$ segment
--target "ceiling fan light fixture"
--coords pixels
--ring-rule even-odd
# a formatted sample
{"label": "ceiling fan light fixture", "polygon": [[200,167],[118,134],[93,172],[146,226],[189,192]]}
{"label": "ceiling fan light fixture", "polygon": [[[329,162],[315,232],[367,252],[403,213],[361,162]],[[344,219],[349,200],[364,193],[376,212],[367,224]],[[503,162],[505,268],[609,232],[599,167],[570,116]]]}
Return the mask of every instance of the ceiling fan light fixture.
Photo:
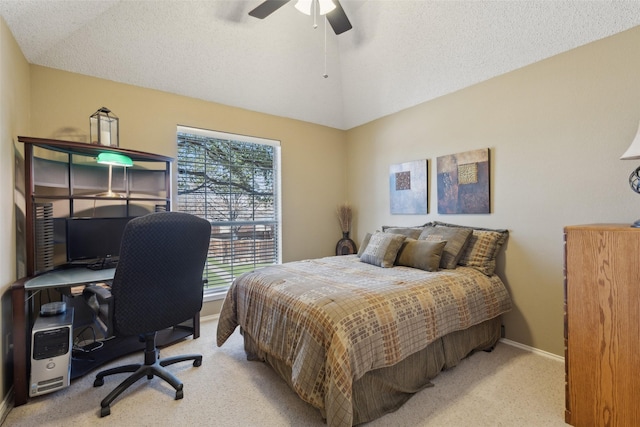
{"label": "ceiling fan light fixture", "polygon": [[330,12],[333,11],[336,7],[332,0],[317,0],[319,4],[319,10],[320,8],[319,14],[321,15],[325,15]]}
{"label": "ceiling fan light fixture", "polygon": [[302,13],[303,13],[307,15],[311,15],[311,11],[312,1],[314,0],[298,0],[296,4],[295,3],[295,8]]}
{"label": "ceiling fan light fixture", "polygon": [[319,5],[319,14],[324,15],[330,12],[336,8],[336,7],[332,0],[298,0],[296,4],[295,3],[295,8],[301,12],[307,15],[311,15],[313,3],[317,1]]}

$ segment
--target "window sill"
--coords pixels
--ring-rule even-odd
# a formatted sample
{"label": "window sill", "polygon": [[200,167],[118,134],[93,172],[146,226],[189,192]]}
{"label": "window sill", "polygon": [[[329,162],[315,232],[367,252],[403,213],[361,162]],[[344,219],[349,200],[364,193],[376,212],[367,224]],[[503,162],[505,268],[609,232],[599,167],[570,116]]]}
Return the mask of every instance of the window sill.
{"label": "window sill", "polygon": [[222,289],[214,291],[205,292],[203,300],[203,302],[206,302],[222,300],[225,298],[228,291],[228,288],[224,288],[226,289]]}

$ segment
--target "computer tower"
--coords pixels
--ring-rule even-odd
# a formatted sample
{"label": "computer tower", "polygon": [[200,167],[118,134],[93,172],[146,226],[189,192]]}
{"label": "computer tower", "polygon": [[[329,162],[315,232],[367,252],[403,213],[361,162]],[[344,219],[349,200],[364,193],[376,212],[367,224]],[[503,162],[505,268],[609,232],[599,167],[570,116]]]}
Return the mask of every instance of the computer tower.
{"label": "computer tower", "polygon": [[71,377],[71,363],[73,332],[73,308],[67,308],[64,312],[55,315],[39,316],[35,323],[32,331],[31,348],[31,368],[29,393],[31,397],[49,393],[69,386]]}

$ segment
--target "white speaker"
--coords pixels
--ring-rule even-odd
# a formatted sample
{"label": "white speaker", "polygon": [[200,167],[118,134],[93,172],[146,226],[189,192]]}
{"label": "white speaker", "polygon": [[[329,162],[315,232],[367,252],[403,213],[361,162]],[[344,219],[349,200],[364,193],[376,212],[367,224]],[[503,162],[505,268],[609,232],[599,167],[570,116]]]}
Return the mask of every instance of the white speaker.
{"label": "white speaker", "polygon": [[[46,316],[40,315],[36,321],[32,330],[31,353],[30,396],[36,396],[52,392],[69,386],[71,377],[71,361],[73,333],[72,329],[73,319],[73,308],[68,308],[60,313]],[[44,311],[44,313],[55,313],[55,311]]]}

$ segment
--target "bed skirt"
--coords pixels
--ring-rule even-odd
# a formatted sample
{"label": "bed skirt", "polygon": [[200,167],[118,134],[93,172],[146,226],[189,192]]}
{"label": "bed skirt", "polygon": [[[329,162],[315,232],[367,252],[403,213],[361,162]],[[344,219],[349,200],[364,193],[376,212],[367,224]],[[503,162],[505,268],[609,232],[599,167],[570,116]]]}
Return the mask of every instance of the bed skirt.
{"label": "bed skirt", "polygon": [[[454,367],[464,358],[474,351],[491,349],[499,339],[501,334],[501,317],[497,317],[466,329],[451,333],[433,342],[424,349],[409,356],[395,365],[370,371],[354,382],[352,390],[353,394],[353,424],[355,425],[371,421],[399,408],[414,394],[422,389],[434,385],[429,381],[437,376],[440,371]],[[293,388],[291,382],[291,367],[275,357],[259,350],[254,340],[243,331],[244,345],[248,360],[265,361]],[[325,419],[324,408],[318,408]]]}

